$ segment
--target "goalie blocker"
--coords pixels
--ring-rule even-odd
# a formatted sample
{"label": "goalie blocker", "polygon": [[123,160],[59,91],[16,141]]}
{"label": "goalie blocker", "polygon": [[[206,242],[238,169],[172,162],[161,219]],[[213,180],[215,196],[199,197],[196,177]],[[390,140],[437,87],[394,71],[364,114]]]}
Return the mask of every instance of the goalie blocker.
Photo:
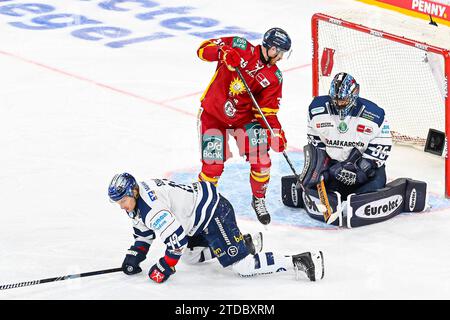
{"label": "goalie blocker", "polygon": [[[338,212],[339,218],[334,221],[331,225],[343,226],[343,222],[346,216],[346,223],[349,228],[357,227],[376,223],[387,220],[397,215],[402,212],[420,212],[426,210],[426,183],[408,178],[399,178],[385,185],[385,187],[374,192],[359,194],[352,194],[348,196],[346,201],[342,201],[339,192],[330,192],[328,195],[329,201],[334,213]],[[295,176],[285,176],[281,178],[282,190],[282,200],[284,205],[291,207],[304,208],[309,216],[317,220],[324,222],[323,213],[315,211],[312,207],[305,206],[304,197],[301,190],[296,188],[297,181]],[[317,190],[312,189],[308,189],[312,200],[319,204],[320,200]]]}

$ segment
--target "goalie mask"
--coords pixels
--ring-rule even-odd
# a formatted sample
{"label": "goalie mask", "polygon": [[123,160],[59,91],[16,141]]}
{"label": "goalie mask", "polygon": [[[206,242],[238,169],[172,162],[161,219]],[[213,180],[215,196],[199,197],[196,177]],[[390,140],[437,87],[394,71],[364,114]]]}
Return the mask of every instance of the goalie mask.
{"label": "goalie mask", "polygon": [[332,101],[332,105],[338,114],[342,121],[350,112],[355,104],[357,99],[359,95],[359,85],[353,77],[349,74],[342,72],[336,74],[331,83],[330,88],[329,95]]}

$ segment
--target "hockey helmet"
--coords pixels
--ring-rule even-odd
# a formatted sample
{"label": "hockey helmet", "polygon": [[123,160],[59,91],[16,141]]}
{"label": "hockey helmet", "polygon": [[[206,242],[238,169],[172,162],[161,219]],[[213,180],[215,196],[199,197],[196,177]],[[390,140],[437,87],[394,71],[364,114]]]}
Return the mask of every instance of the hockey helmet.
{"label": "hockey helmet", "polygon": [[353,77],[349,74],[344,72],[340,72],[335,75],[331,83],[329,93],[330,98],[331,96],[332,105],[338,113],[341,119],[346,117],[350,112],[356,101],[359,96],[359,85]]}
{"label": "hockey helmet", "polygon": [[291,46],[291,40],[287,32],[280,28],[272,28],[265,32],[262,43],[263,48],[264,47],[268,50],[272,47],[276,47],[277,51],[277,53],[281,51],[282,52],[286,52],[290,50]]}
{"label": "hockey helmet", "polygon": [[137,185],[135,178],[130,174],[125,172],[125,173],[116,174],[112,179],[109,185],[108,190],[108,195],[111,200],[115,202],[121,200],[125,196],[134,197],[133,190]]}

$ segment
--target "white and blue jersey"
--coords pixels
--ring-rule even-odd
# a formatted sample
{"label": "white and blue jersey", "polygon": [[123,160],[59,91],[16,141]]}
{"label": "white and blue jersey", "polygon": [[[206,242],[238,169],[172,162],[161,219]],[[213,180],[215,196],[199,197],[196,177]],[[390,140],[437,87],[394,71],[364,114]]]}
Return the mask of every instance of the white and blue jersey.
{"label": "white and blue jersey", "polygon": [[391,134],[388,122],[386,119],[384,110],[374,103],[366,99],[358,98],[355,105],[348,116],[341,121],[335,109],[331,107],[331,98],[327,95],[314,98],[309,107],[309,112],[307,132],[308,142],[317,147],[324,149],[333,160],[342,161],[346,160],[354,147],[358,148],[365,158],[375,161],[378,167],[383,166],[390,153],[392,142]]}
{"label": "white and blue jersey", "polygon": [[166,250],[165,254],[172,259],[179,259],[187,245],[189,237],[195,236],[203,231],[211,220],[219,201],[219,195],[214,185],[207,182],[196,182],[190,185],[177,184],[171,181],[164,179],[152,179],[150,180],[138,182],[139,192],[135,210],[136,216],[133,220],[134,224],[134,231],[135,245],[142,245],[149,247],[157,234],[161,238],[166,245]]}

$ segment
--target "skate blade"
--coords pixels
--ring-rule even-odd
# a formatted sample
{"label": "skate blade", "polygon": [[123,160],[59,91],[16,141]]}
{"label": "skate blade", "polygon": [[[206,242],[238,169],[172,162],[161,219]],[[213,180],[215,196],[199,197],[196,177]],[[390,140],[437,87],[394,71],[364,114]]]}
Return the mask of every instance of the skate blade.
{"label": "skate blade", "polygon": [[260,253],[262,251],[263,245],[263,236],[262,232],[258,232],[254,237],[254,243],[255,251],[256,253]]}
{"label": "skate blade", "polygon": [[322,280],[324,277],[324,262],[322,250],[314,253],[313,259],[315,267],[315,280]]}

